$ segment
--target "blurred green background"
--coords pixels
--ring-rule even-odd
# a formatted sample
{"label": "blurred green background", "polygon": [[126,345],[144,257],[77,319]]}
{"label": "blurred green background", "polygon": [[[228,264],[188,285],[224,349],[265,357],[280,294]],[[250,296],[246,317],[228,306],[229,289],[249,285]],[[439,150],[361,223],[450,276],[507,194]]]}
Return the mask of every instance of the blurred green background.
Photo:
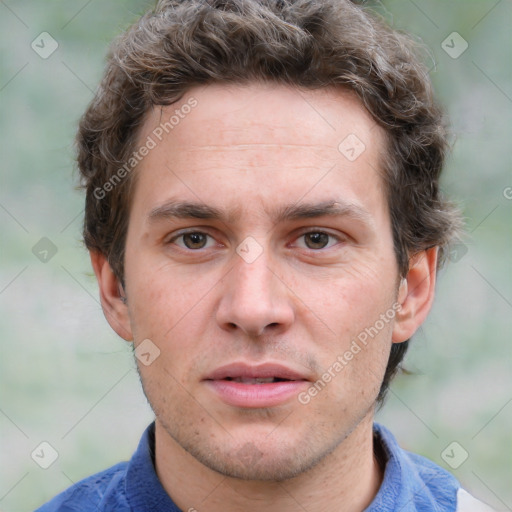
{"label": "blurred green background", "polygon": [[[103,317],[88,257],[80,242],[83,198],[76,188],[72,146],[76,125],[101,76],[108,43],[153,3],[140,0],[75,0],[47,2],[0,0],[1,62],[0,66],[1,188],[0,194],[1,246],[0,287],[1,326],[0,389],[0,511],[10,512],[31,510],[81,478],[130,457],[152,415],[141,390],[129,346],[113,334]],[[443,189],[461,205],[467,221],[468,238],[455,250],[438,283],[438,298],[431,315],[415,338],[406,365],[413,375],[397,377],[378,419],[395,433],[403,447],[424,455],[453,472],[470,491],[499,510],[512,510],[512,359],[511,354],[512,284],[512,175],[511,170],[512,110],[511,41],[512,1],[455,1],[385,0],[377,8],[397,28],[412,32],[432,50],[432,77],[439,99],[447,107],[457,139],[444,176]],[[58,451],[58,459],[46,470],[38,466],[30,455],[45,440]],[[458,463],[467,451],[468,458],[454,469],[443,460],[442,452],[455,440]],[[40,33],[48,32],[59,47],[44,59],[30,46],[34,40],[39,53],[50,52],[52,40]],[[48,251],[45,262],[37,258],[37,242]]]}

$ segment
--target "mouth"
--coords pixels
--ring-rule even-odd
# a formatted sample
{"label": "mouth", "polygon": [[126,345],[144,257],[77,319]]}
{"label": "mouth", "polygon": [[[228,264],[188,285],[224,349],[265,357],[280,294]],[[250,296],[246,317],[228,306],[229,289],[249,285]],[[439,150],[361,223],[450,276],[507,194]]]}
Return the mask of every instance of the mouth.
{"label": "mouth", "polygon": [[254,383],[270,383],[278,381],[297,381],[310,380],[307,375],[291,367],[276,363],[250,364],[243,362],[235,362],[218,368],[206,376],[205,380],[226,380],[235,382]]}
{"label": "mouth", "polygon": [[254,378],[240,377],[233,378],[231,377],[226,377],[224,380],[232,382],[238,382],[246,384],[250,384],[254,385],[259,384],[265,384],[277,382],[289,382],[293,379],[288,379],[277,377],[271,377],[267,378],[259,377]]}
{"label": "mouth", "polygon": [[249,365],[242,362],[221,367],[211,373],[204,379],[205,383],[222,402],[235,407],[252,408],[272,407],[283,404],[294,397],[309,384],[310,380],[307,376],[292,368],[277,364],[271,364]]}

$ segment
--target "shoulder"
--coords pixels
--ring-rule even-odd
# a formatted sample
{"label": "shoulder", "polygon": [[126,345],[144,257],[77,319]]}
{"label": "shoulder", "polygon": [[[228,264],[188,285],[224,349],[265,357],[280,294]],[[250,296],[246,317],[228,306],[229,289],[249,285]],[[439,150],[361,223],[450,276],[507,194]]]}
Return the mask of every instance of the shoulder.
{"label": "shoulder", "polygon": [[460,485],[454,476],[428,459],[424,457],[401,448],[390,431],[380,424],[374,424],[374,441],[381,445],[385,453],[386,463],[383,482],[379,494],[388,501],[392,499],[394,506],[398,511],[402,507],[406,510],[423,511],[432,510],[455,511],[457,498],[456,497]]}
{"label": "shoulder", "polygon": [[122,512],[130,510],[125,493],[125,483],[126,471],[128,466],[128,462],[121,462],[110,468],[90,476],[76,483],[60,494],[36,510],[35,512],[74,512],[92,510],[99,512]]}
{"label": "shoulder", "polygon": [[446,498],[455,491],[455,512],[496,512],[483,502],[478,500],[461,487],[459,482],[449,473],[428,459],[416,454],[409,452],[405,452],[409,458],[413,461],[421,478],[429,488],[433,495],[438,495],[438,500],[447,502]]}
{"label": "shoulder", "polygon": [[377,512],[397,510],[404,510],[420,512],[439,510],[446,512],[493,512],[491,508],[473,497],[463,489],[457,479],[450,473],[430,460],[420,455],[408,451],[401,448],[392,434],[382,425],[374,424],[374,440],[385,452],[385,468],[383,482],[375,500],[367,510]]}

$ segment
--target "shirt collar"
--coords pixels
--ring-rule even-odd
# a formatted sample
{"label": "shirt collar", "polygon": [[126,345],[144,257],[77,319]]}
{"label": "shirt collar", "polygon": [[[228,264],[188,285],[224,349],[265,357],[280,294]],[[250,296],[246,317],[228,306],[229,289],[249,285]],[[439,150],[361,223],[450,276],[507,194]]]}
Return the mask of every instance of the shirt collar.
{"label": "shirt collar", "polygon": [[402,511],[425,511],[438,510],[440,506],[447,511],[456,509],[456,494],[460,485],[453,475],[422,456],[403,450],[398,444],[392,433],[380,424],[374,423],[373,427],[374,435],[374,443],[379,445],[385,456],[385,468],[383,480],[380,488],[372,503],[364,512]]}
{"label": "shirt collar", "polygon": [[143,434],[136,451],[132,457],[127,468],[126,481],[126,496],[131,508],[134,512],[149,512],[156,511],[181,512],[172,501],[164,489],[157,476],[154,463],[155,443],[155,423],[153,422],[148,427]]}

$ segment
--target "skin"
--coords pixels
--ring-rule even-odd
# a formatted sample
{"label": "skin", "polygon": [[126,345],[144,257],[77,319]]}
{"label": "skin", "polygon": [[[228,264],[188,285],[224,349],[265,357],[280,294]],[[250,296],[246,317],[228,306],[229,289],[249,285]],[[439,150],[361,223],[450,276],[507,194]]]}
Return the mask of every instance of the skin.
{"label": "skin", "polygon": [[[360,511],[370,504],[382,482],[382,472],[373,455],[372,426],[375,402],[383,377],[391,344],[406,341],[425,319],[433,300],[437,251],[433,249],[413,255],[408,276],[401,282],[393,248],[391,225],[379,165],[385,150],[383,133],[355,97],[345,91],[330,89],[310,91],[254,83],[242,86],[213,85],[191,89],[178,104],[149,111],[139,137],[141,142],[191,96],[199,103],[138,165],[126,244],[124,291],[101,253],[91,253],[106,317],[118,334],[136,345],[149,338],[161,353],[148,367],[137,361],[144,390],[156,416],[156,471],[165,489],[180,508],[215,511],[289,510],[328,511]],[[295,397],[273,407],[247,408],[225,404],[203,379],[219,366],[239,360],[251,364],[278,362],[299,371],[307,380],[301,390],[307,391],[365,329],[374,325],[381,315],[393,309],[393,304],[400,304],[400,310],[306,406]],[[349,206],[358,213],[275,222],[273,213],[283,206],[330,201]],[[162,214],[162,206],[171,199],[206,204],[232,214],[223,219],[173,218]],[[365,144],[365,151],[352,162],[337,147],[351,133]],[[248,236],[254,239],[260,255],[249,264],[235,251]],[[185,229],[210,236],[179,237]],[[305,235],[304,231],[328,233],[331,237]]]}

